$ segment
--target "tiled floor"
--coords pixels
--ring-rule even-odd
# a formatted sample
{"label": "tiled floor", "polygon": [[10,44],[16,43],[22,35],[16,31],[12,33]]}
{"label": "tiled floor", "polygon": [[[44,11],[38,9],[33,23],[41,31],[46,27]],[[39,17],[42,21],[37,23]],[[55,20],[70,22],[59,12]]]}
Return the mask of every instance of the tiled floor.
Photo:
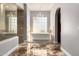
{"label": "tiled floor", "polygon": [[[28,44],[24,43],[23,44],[19,44],[21,45],[11,54],[9,55],[12,56],[63,56],[63,52],[59,49],[58,45],[50,44],[46,44],[32,43],[28,43],[31,44],[30,48],[30,52],[27,52],[29,51],[28,47]],[[28,50],[27,50],[27,49],[28,49]]]}

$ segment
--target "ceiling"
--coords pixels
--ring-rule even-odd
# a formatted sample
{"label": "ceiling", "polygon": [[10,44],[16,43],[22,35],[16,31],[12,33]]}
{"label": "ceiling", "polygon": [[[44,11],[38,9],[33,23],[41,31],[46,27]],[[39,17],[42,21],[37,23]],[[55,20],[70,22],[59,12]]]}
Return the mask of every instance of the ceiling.
{"label": "ceiling", "polygon": [[36,4],[32,3],[28,3],[30,4],[27,4],[28,9],[31,10],[35,10],[33,11],[38,10],[42,11],[40,10],[44,11],[48,11],[49,9],[49,11],[53,9],[54,4],[49,3],[51,4],[45,3],[34,3]]}
{"label": "ceiling", "polygon": [[3,5],[5,10],[10,11],[16,11],[18,9],[16,8],[23,9],[24,9],[23,3],[0,3],[0,6]]}
{"label": "ceiling", "polygon": [[16,4],[12,3],[5,3],[4,6],[5,10],[10,11],[16,11],[17,9],[17,8]]}

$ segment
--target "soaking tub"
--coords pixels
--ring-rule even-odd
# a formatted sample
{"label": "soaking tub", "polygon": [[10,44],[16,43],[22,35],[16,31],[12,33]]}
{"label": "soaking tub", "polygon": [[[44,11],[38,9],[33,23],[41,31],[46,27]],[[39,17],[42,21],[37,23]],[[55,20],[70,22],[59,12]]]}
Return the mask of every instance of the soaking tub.
{"label": "soaking tub", "polygon": [[18,46],[18,36],[17,36],[13,34],[0,34],[0,56],[4,56],[5,54],[7,56],[15,50]]}

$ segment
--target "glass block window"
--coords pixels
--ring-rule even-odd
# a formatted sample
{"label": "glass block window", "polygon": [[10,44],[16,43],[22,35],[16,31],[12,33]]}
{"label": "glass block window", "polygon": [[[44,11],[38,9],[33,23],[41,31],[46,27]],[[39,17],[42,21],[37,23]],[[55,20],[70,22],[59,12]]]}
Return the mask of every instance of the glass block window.
{"label": "glass block window", "polygon": [[33,25],[33,32],[47,32],[47,17],[41,17],[43,16],[37,17],[39,16],[35,17],[34,16]]}
{"label": "glass block window", "polygon": [[48,12],[44,11],[31,11],[31,22],[32,26],[31,24],[32,28],[32,31],[35,32],[47,32],[48,30],[48,28],[47,28],[49,24],[48,25],[48,21],[49,17],[48,19],[49,12],[47,11]]}
{"label": "glass block window", "polygon": [[9,32],[12,32],[17,33],[17,17],[9,17]]}

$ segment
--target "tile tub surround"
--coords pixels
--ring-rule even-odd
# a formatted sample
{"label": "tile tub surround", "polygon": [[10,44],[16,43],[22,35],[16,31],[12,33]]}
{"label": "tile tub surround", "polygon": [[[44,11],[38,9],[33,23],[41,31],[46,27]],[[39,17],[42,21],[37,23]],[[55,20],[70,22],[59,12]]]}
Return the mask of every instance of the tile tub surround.
{"label": "tile tub surround", "polygon": [[[47,44],[46,46],[41,47],[40,44],[37,43],[31,43],[33,45],[30,47],[30,52],[29,53],[27,53],[28,51],[27,49],[28,48],[26,43],[22,43],[22,44],[20,44],[20,46],[13,53],[10,54],[10,56],[63,56],[64,53],[61,50],[54,49],[55,48],[53,44],[51,45],[51,44]],[[51,48],[51,46],[53,47]],[[36,45],[36,46],[35,46]],[[53,48],[53,49],[52,49]]]}
{"label": "tile tub surround", "polygon": [[5,39],[11,38],[18,35],[14,34],[0,34],[0,41],[7,40]]}

